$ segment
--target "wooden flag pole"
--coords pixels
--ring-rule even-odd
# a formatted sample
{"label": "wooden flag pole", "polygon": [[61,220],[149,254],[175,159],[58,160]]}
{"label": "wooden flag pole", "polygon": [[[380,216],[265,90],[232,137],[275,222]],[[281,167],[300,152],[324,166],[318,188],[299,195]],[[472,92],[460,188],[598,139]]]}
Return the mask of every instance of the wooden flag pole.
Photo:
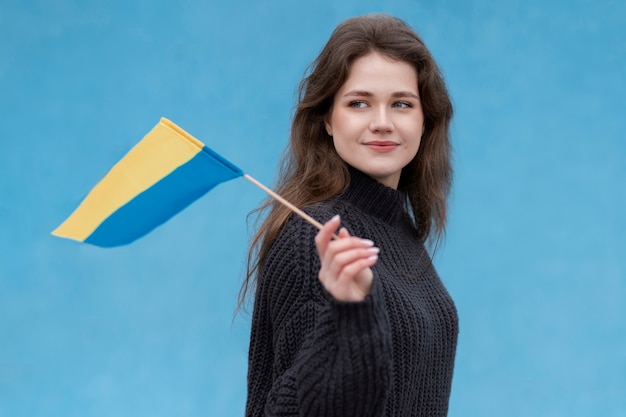
{"label": "wooden flag pole", "polygon": [[[270,189],[249,175],[244,173],[243,177],[257,186],[267,193],[272,197],[306,220],[315,227],[320,230],[323,228],[323,225],[298,208]],[[334,233],[332,236],[335,240],[339,238]]]}

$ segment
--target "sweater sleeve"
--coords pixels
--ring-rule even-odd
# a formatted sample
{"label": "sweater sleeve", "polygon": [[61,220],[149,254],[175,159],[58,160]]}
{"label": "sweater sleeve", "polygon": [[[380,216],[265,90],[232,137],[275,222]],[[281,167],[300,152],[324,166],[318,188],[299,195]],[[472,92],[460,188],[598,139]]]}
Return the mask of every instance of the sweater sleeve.
{"label": "sweater sleeve", "polygon": [[380,416],[383,412],[391,378],[391,336],[380,285],[375,281],[371,294],[363,302],[338,302],[327,293],[317,278],[319,262],[313,241],[316,229],[296,219],[291,221],[275,242],[262,267],[256,295],[251,334],[248,381],[249,386],[247,416]]}

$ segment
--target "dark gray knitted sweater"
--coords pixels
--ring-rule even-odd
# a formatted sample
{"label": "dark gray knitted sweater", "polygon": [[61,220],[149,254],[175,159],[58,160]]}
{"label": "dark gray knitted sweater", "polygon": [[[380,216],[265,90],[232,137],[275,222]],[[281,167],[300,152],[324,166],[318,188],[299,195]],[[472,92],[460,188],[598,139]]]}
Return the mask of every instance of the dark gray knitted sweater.
{"label": "dark gray knitted sweater", "polygon": [[351,185],[343,195],[311,207],[305,211],[323,223],[336,214],[340,214],[343,226],[353,235],[373,240],[380,249],[379,259],[372,269],[375,277],[372,292],[363,302],[338,302],[329,295],[318,280],[319,260],[314,243],[317,230],[296,215],[291,217],[272,246],[260,269],[254,307],[249,355],[247,416],[403,416],[446,416],[448,407],[457,339],[458,324],[455,306],[439,278],[404,209],[404,197],[402,193],[382,185],[358,171],[352,171]]}

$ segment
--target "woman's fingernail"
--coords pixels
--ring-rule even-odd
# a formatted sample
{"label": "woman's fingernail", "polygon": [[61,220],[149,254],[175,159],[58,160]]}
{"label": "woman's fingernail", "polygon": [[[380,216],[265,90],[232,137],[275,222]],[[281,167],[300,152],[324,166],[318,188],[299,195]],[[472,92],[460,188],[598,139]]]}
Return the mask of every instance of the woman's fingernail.
{"label": "woman's fingernail", "polygon": [[361,239],[361,241],[364,245],[369,246],[373,246],[374,244],[374,242],[368,239]]}
{"label": "woman's fingernail", "polygon": [[373,254],[377,254],[381,251],[380,250],[378,247],[372,247],[367,249],[367,252]]}
{"label": "woman's fingernail", "polygon": [[340,219],[340,218],[339,214],[336,215],[331,218],[331,221],[336,221]]}

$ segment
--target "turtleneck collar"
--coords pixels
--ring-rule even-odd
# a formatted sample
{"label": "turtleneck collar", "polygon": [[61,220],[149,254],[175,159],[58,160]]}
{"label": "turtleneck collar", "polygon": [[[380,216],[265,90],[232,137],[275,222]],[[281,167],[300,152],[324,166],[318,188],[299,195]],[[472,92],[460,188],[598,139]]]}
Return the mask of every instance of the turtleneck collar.
{"label": "turtleneck collar", "polygon": [[351,179],[348,187],[341,197],[368,214],[377,218],[389,224],[393,224],[399,222],[405,215],[405,205],[406,197],[405,193],[383,185],[364,173],[350,166],[349,168]]}

